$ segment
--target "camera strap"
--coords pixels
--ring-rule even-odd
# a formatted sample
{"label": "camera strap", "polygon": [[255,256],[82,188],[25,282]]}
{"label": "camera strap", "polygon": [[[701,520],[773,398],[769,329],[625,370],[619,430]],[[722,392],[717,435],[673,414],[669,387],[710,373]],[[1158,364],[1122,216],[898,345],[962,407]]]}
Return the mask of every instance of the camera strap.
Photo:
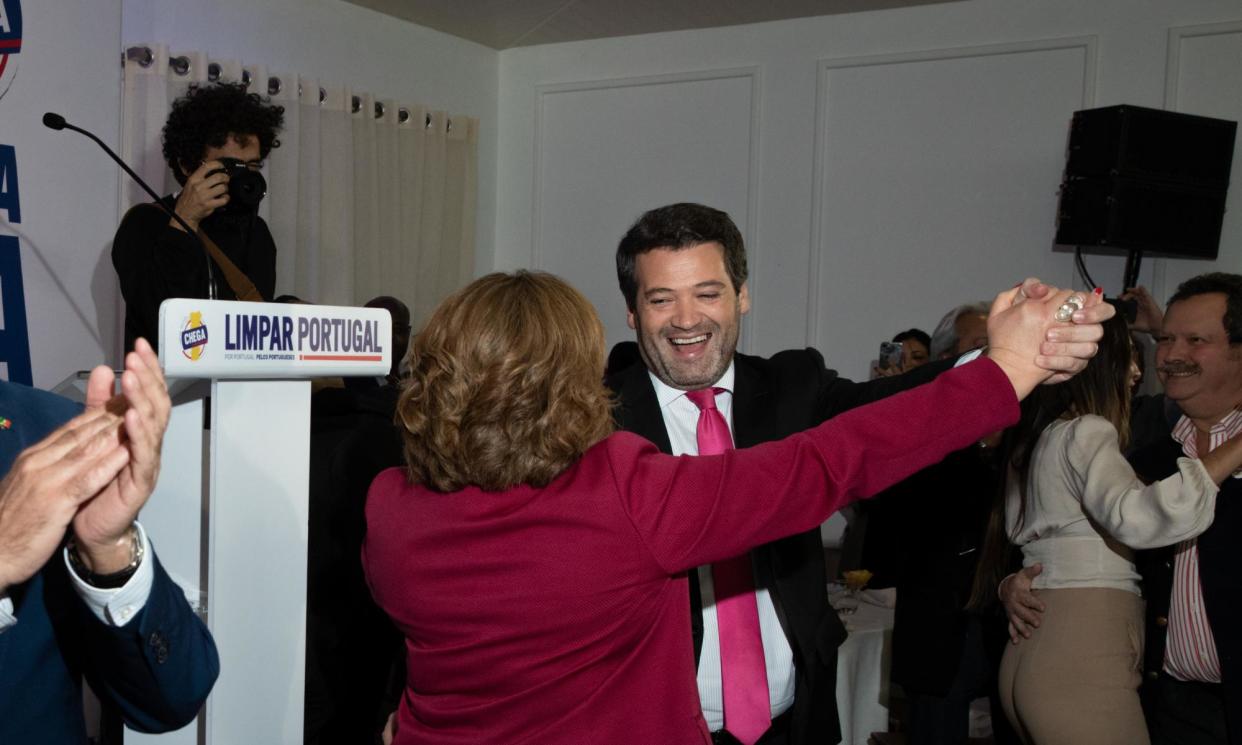
{"label": "camera strap", "polygon": [[[203,230],[199,229],[196,234],[203,248],[224,274],[225,279],[237,299],[252,302],[266,302],[262,296],[248,276],[233,263],[224,252]],[[155,209],[163,212],[168,210],[152,203],[142,203],[132,207],[131,211],[142,209]]]}
{"label": "camera strap", "polygon": [[238,268],[206,233],[200,229],[197,233],[208,253],[220,268],[226,281],[234,293],[238,300],[254,302],[266,302],[262,296],[248,276]]}

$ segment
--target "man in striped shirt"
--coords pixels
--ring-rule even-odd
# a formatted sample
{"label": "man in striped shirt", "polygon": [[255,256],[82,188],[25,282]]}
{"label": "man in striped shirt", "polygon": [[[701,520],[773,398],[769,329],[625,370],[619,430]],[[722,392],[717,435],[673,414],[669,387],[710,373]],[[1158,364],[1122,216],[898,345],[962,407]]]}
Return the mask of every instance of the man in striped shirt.
{"label": "man in striped shirt", "polygon": [[[1141,557],[1147,601],[1147,653],[1144,696],[1153,743],[1226,743],[1242,745],[1242,473],[1222,483],[1213,525],[1199,538]],[[1171,299],[1157,338],[1156,365],[1166,395],[1184,412],[1167,441],[1135,453],[1132,458],[1140,475],[1151,480],[1171,474],[1177,457],[1199,457],[1242,431],[1242,276],[1214,272],[1185,281]]]}
{"label": "man in striped shirt", "polygon": [[[1242,473],[1222,483],[1213,525],[1196,539],[1155,551],[1140,552],[1135,559],[1144,578],[1144,596],[1147,602],[1143,701],[1153,745],[1242,745]],[[1129,456],[1139,475],[1148,482],[1176,473],[1176,458],[1203,455],[1242,431],[1242,275],[1213,273],[1186,280],[1172,297],[1157,334],[1156,365],[1166,395],[1182,412],[1169,437],[1136,450]],[[1043,607],[1030,591],[1032,574],[1027,569],[1005,578],[1000,595],[1018,634],[1028,636],[1026,624],[1037,626]]]}

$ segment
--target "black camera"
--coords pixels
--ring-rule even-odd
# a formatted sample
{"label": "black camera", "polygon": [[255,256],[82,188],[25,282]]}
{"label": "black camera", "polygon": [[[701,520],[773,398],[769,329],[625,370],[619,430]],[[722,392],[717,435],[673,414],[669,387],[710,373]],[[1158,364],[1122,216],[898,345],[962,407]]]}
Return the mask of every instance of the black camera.
{"label": "black camera", "polygon": [[223,157],[218,159],[222,166],[206,175],[225,173],[229,179],[228,185],[229,203],[223,208],[230,212],[255,213],[259,205],[266,193],[267,185],[265,180],[259,172],[252,169],[244,162],[235,158]]}

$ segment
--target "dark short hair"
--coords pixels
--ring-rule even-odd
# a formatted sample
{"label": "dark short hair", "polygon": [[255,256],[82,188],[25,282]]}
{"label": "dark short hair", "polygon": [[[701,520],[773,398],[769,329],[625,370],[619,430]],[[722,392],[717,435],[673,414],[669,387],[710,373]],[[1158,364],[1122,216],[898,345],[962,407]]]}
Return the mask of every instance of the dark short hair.
{"label": "dark short hair", "polygon": [[643,214],[629,229],[619,244],[616,254],[617,275],[620,287],[629,309],[635,310],[637,295],[636,260],[638,255],[657,249],[681,250],[705,243],[718,242],[723,246],[725,265],[735,292],[740,291],[748,276],[744,242],[739,230],[727,213],[700,204],[690,203],[678,203],[651,210]]}
{"label": "dark short hair", "polygon": [[184,185],[188,175],[182,171],[182,164],[198,163],[208,147],[224,147],[230,134],[257,136],[261,157],[266,158],[272,149],[279,146],[276,136],[283,125],[283,107],[269,104],[271,100],[249,92],[243,83],[213,83],[204,85],[191,84],[184,95],[174,101],[162,133],[164,157],[178,182]]}
{"label": "dark short hair", "polygon": [[1226,296],[1226,310],[1222,320],[1230,344],[1242,344],[1242,275],[1219,272],[1214,272],[1193,277],[1180,284],[1168,303],[1170,307],[1175,303],[1195,296],[1220,292]]}
{"label": "dark short hair", "polygon": [[931,345],[931,337],[925,332],[916,328],[912,328],[894,335],[892,339],[893,342],[901,343],[911,339],[919,342],[930,351]]}
{"label": "dark short hair", "polygon": [[390,312],[394,329],[402,328],[408,331],[411,327],[411,316],[407,305],[399,299],[393,296],[381,295],[368,300],[363,307],[384,309]]}

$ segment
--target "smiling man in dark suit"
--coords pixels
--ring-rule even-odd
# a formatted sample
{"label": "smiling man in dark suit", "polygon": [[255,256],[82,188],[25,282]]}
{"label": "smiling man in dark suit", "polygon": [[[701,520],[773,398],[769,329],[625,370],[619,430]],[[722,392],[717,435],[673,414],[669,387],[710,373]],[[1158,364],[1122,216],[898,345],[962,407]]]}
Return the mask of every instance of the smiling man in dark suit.
{"label": "smiling man in dark suit", "polygon": [[[700,410],[729,424],[734,447],[748,447],[801,431],[849,409],[929,380],[954,362],[926,365],[909,374],[859,384],[840,378],[814,349],[784,351],[768,359],[735,353],[742,316],[750,310],[745,250],[740,232],[726,213],[697,204],[674,204],[645,213],[623,237],[616,254],[618,277],[642,363],[611,371],[607,382],[619,397],[618,426],[648,438],[666,453],[698,455],[701,451]],[[836,743],[841,738],[835,698],[837,648],[847,633],[827,601],[824,557],[817,529],[759,547],[730,566],[701,567],[690,575],[690,608],[701,705],[715,743],[811,744]],[[735,589],[720,593],[721,583]]]}

